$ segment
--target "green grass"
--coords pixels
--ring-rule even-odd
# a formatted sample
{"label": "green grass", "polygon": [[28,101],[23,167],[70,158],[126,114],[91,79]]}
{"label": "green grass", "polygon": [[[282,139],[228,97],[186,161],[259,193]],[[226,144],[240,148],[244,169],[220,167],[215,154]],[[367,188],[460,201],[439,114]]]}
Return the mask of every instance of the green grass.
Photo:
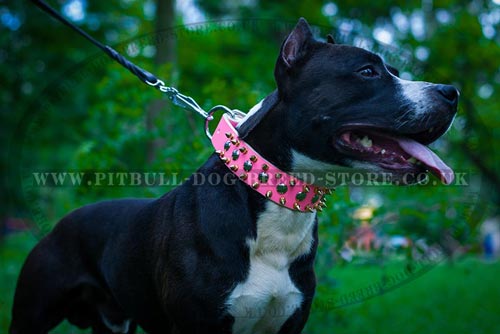
{"label": "green grass", "polygon": [[[336,308],[314,307],[305,332],[311,334],[327,333],[344,334],[368,334],[372,333],[397,334],[410,334],[415,333],[424,334],[500,334],[500,263],[485,263],[474,258],[468,258],[454,264],[444,263],[437,265],[429,271],[398,288],[354,305]],[[396,273],[401,266],[394,265],[390,268],[381,269],[373,266],[349,266],[330,272],[337,272],[338,288],[332,293],[337,296],[346,295],[379,282],[382,275]],[[318,293],[318,299],[325,297]],[[323,294],[328,290],[323,287]]]}
{"label": "green grass", "polygon": [[[500,334],[500,263],[487,263],[471,257],[452,264],[444,263],[398,288],[353,305],[331,308],[334,304],[322,303],[332,297],[352,296],[354,292],[373,286],[385,278],[397,275],[403,268],[400,262],[391,263],[383,267],[368,265],[356,265],[350,264],[344,267],[318,268],[318,271],[327,272],[327,276],[321,279],[314,308],[304,334],[336,333],[341,334],[367,334],[374,333],[393,334],[410,334],[415,333],[424,334]],[[0,245],[0,334],[6,333],[10,319],[10,311],[17,275],[26,256],[38,240],[29,233],[20,233],[7,237]],[[57,334],[84,333],[64,324],[52,332]]]}

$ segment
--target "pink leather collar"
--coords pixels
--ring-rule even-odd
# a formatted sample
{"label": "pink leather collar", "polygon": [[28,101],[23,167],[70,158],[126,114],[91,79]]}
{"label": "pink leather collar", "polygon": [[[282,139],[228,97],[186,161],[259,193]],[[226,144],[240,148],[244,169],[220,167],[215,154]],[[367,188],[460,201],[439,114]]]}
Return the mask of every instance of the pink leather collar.
{"label": "pink leather collar", "polygon": [[230,170],[254,190],[276,203],[292,210],[303,212],[307,212],[322,211],[323,207],[326,207],[324,196],[330,193],[329,189],[320,187],[306,183],[287,173],[282,171],[262,157],[249,145],[239,138],[236,128],[237,122],[229,117],[229,115],[224,114],[212,136],[211,140],[217,154]]}

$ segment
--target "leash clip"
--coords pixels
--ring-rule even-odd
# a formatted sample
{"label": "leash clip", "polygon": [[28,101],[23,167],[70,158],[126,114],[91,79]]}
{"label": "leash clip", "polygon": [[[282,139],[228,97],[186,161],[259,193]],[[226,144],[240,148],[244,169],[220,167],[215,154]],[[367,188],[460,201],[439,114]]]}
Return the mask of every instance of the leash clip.
{"label": "leash clip", "polygon": [[158,89],[163,93],[165,93],[172,103],[184,109],[195,112],[199,114],[206,119],[210,118],[210,115],[198,105],[196,101],[192,98],[188,96],[181,94],[176,88],[167,86],[165,84],[162,80],[156,78],[156,82],[152,82],[147,80],[145,82],[149,85]]}
{"label": "leash clip", "polygon": [[164,82],[159,79],[155,79],[157,81],[153,82],[146,80],[145,82],[149,85],[153,87],[158,88],[161,92],[165,93],[172,102],[176,105],[184,109],[196,112],[205,118],[205,132],[207,136],[211,141],[212,135],[209,128],[209,122],[214,119],[213,115],[218,111],[222,111],[230,116],[230,118],[237,122],[238,121],[246,116],[246,114],[239,110],[235,109],[231,109],[225,106],[221,105],[217,105],[213,107],[207,112],[200,107],[194,99],[188,96],[182,94],[176,89],[172,87],[166,86]]}

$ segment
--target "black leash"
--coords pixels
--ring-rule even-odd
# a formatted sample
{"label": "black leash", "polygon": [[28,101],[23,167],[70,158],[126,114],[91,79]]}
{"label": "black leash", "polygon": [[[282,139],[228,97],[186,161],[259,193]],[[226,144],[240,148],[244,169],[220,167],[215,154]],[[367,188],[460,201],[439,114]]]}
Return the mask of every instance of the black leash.
{"label": "black leash", "polygon": [[44,11],[81,35],[104,52],[110,57],[121,65],[126,68],[143,82],[158,89],[167,95],[170,100],[176,105],[190,111],[195,111],[206,119],[211,120],[212,116],[201,108],[196,102],[195,100],[178,92],[175,88],[166,86],[163,81],[159,79],[154,75],[132,63],[110,46],[104,45],[92,37],[84,31],[67,20],[45,2],[41,0],[31,0],[34,4]]}

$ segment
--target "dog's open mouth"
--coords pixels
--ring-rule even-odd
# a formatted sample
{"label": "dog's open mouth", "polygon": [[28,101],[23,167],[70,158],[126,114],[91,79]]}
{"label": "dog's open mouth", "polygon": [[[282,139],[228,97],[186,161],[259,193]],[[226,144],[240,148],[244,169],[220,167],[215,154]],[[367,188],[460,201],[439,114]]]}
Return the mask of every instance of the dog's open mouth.
{"label": "dog's open mouth", "polygon": [[425,172],[430,172],[440,179],[444,184],[450,184],[454,178],[453,170],[445,164],[439,157],[426,146],[422,142],[428,143],[434,141],[439,135],[434,134],[433,139],[428,137],[424,139],[419,135],[415,135],[411,138],[404,136],[387,134],[380,130],[368,129],[352,129],[342,132],[336,141],[336,146],[345,154],[358,161],[369,163],[388,171],[396,175],[405,183],[412,183],[419,182],[425,176]]}

